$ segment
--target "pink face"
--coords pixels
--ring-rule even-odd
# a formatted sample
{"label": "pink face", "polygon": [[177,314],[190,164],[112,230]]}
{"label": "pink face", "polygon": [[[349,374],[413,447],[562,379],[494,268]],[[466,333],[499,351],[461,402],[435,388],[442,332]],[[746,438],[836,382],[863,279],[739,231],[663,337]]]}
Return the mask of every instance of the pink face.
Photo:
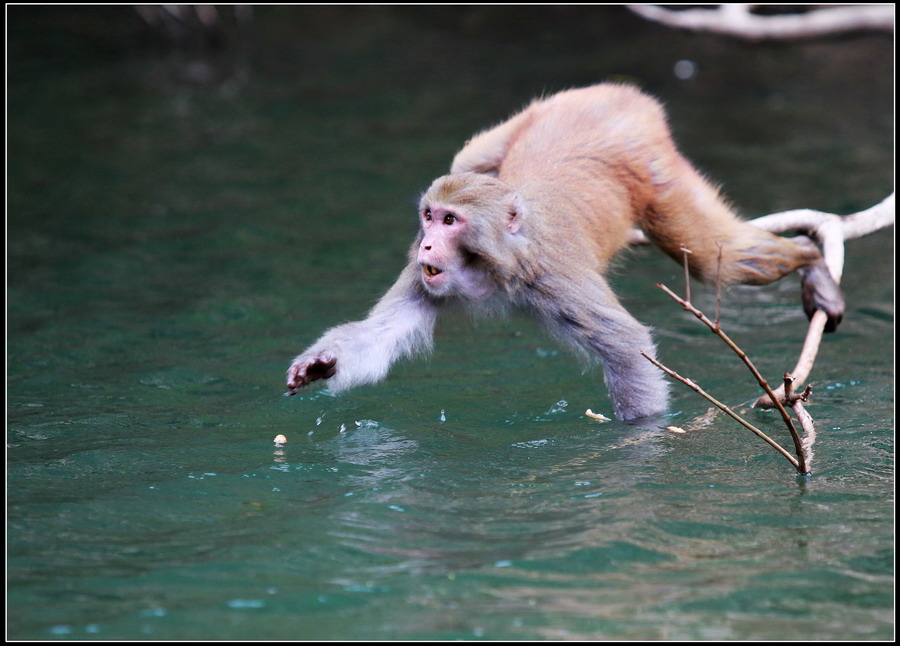
{"label": "pink face", "polygon": [[423,208],[421,219],[423,238],[418,250],[417,260],[422,269],[422,279],[427,288],[435,294],[445,293],[451,286],[451,276],[462,269],[462,256],[459,250],[459,238],[466,228],[467,224],[466,219],[457,212],[439,205],[431,205]]}

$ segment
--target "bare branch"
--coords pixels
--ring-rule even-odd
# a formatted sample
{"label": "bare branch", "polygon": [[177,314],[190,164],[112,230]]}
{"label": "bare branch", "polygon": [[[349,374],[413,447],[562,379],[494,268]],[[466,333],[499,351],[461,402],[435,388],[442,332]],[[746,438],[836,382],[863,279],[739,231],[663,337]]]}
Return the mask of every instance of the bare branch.
{"label": "bare branch", "polygon": [[673,292],[660,282],[657,286],[682,305],[684,309],[692,313],[737,354],[756,379],[760,386],[774,403],[780,414],[792,437],[800,464],[799,470],[803,473],[808,472],[803,461],[802,445],[801,440],[791,419],[781,402],[781,398],[777,396],[747,355],[741,348],[722,331],[720,327],[711,321],[699,310]]}
{"label": "bare branch", "polygon": [[680,248],[683,254],[683,261],[685,277],[685,299],[689,304],[691,301],[691,293],[690,282],[689,263],[688,256],[693,253],[690,249],[686,248],[682,245]]}
{"label": "bare branch", "polygon": [[795,468],[802,473],[806,473],[805,467],[801,466],[800,462],[789,453],[774,440],[769,437],[762,431],[738,415],[726,405],[710,395],[694,382],[680,375],[643,352],[640,352],[643,356],[665,373],[684,384],[705,398],[718,408],[727,414],[773,447],[794,465]]}
{"label": "bare branch", "polygon": [[646,234],[641,230],[636,228],[630,230],[628,234],[627,244],[630,246],[641,246],[650,244],[650,241]]}
{"label": "bare branch", "polygon": [[[772,233],[801,232],[814,238],[822,247],[825,263],[834,280],[839,283],[842,276],[844,263],[844,241],[864,236],[894,224],[895,218],[895,197],[893,192],[881,202],[865,210],[844,216],[808,209],[798,209],[770,214],[748,221],[753,225]],[[811,319],[802,351],[792,372],[801,383],[805,381],[811,372],[821,341],[827,317],[823,312],[816,312]],[[636,246],[649,243],[649,239],[641,230],[631,230],[629,240],[631,245]],[[770,408],[774,406],[773,399],[764,393],[755,404],[756,407]],[[783,397],[783,390],[780,386],[775,392],[777,398]],[[719,298],[717,284],[717,304]]]}
{"label": "bare branch", "polygon": [[790,231],[801,231],[813,237],[822,245],[825,261],[833,278],[839,283],[843,270],[844,252],[843,241],[864,236],[894,224],[895,218],[895,197],[893,192],[881,202],[869,208],[850,215],[844,216],[808,209],[799,209],[769,214],[748,222],[771,233],[782,233]]}
{"label": "bare branch", "polygon": [[[811,372],[827,321],[827,314],[821,311],[816,311],[810,321],[806,338],[796,365],[791,373],[801,383],[805,382]],[[764,394],[754,403],[752,407],[769,408],[774,407],[774,403],[768,394]],[[775,392],[775,396],[779,398],[784,397],[784,389],[782,385]]]}
{"label": "bare branch", "polygon": [[804,432],[802,443],[803,456],[808,473],[813,456],[812,447],[816,438],[815,426],[812,418],[803,406],[803,402],[807,401],[812,389],[808,384],[802,393],[796,394],[792,392],[795,379],[790,373],[785,373],[783,379],[784,403],[792,408]]}
{"label": "bare branch", "polygon": [[721,276],[721,271],[723,252],[724,246],[719,242],[717,242],[718,249],[716,281],[716,309],[715,328],[719,329],[720,324],[721,306],[721,289],[722,285]]}
{"label": "bare branch", "polygon": [[814,9],[806,13],[763,16],[752,13],[753,4],[724,4],[712,9],[691,9],[675,11],[663,8],[657,5],[627,5],[630,10],[646,19],[673,27],[696,31],[706,31],[751,40],[811,38],[860,30],[893,31],[894,13],[893,5],[860,6],[856,5]]}
{"label": "bare branch", "polygon": [[834,218],[841,223],[842,238],[846,240],[858,238],[894,224],[895,218],[895,195],[892,193],[878,204],[853,214],[842,216],[810,209],[798,209],[775,213],[750,220],[750,223],[772,233],[780,233],[793,230],[801,230],[814,235],[819,225]]}
{"label": "bare branch", "polygon": [[[841,281],[844,262],[844,241],[866,235],[895,223],[895,197],[893,193],[879,203],[862,211],[847,216],[843,216],[807,209],[800,209],[771,214],[749,222],[772,233],[780,233],[788,231],[801,231],[815,238],[822,245],[824,261],[836,283]],[[828,318],[823,312],[816,312],[811,319],[805,341],[793,373],[800,382],[805,381],[811,372]],[[772,396],[762,395],[753,407],[771,408],[774,404]],[[775,394],[778,399],[783,396],[783,389],[779,388]]]}
{"label": "bare branch", "polygon": [[816,438],[816,433],[814,423],[812,418],[806,410],[800,400],[791,405],[794,412],[804,431],[804,436],[802,444],[806,466],[809,470],[813,457],[812,447]]}

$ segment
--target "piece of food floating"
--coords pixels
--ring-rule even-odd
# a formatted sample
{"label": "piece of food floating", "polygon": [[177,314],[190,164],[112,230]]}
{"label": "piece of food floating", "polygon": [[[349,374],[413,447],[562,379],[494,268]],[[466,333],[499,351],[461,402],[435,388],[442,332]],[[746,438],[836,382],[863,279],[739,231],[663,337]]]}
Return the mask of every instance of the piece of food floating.
{"label": "piece of food floating", "polygon": [[286,438],[283,434],[278,434],[274,439],[274,443],[277,444],[282,444],[287,443],[287,439]]}
{"label": "piece of food floating", "polygon": [[601,422],[606,422],[611,421],[609,418],[601,414],[595,413],[590,409],[585,410],[585,415],[591,418]]}

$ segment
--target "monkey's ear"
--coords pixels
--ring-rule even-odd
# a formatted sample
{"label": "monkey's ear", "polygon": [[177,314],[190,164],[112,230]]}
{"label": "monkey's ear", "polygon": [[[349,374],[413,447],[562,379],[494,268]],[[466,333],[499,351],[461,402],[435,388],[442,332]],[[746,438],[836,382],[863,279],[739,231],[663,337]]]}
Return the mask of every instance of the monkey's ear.
{"label": "monkey's ear", "polygon": [[506,226],[509,233],[515,234],[520,230],[522,223],[523,210],[521,200],[517,194],[513,193],[510,197],[507,207],[508,217]]}

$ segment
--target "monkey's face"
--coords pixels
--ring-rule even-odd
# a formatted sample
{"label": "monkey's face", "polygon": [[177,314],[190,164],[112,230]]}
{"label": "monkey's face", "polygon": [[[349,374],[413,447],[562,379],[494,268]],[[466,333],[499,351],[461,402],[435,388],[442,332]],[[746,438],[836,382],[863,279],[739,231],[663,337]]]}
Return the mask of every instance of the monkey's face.
{"label": "monkey's face", "polygon": [[425,288],[431,295],[439,297],[456,296],[475,301],[484,301],[495,291],[495,287],[479,256],[470,251],[467,244],[474,230],[470,215],[454,207],[423,201],[421,213],[421,234],[416,256],[416,262],[421,272],[420,277]]}
{"label": "monkey's face", "polygon": [[469,224],[468,219],[446,206],[427,202],[422,205],[420,214],[421,222],[421,241],[418,248],[417,261],[422,270],[421,278],[428,292],[438,296],[448,295],[454,291],[455,278],[465,267],[465,257],[461,250],[461,243]]}
{"label": "monkey's face", "polygon": [[496,290],[496,266],[499,260],[508,253],[508,237],[518,231],[519,223],[514,204],[515,195],[507,185],[495,178],[474,173],[463,173],[438,178],[423,196],[419,211],[421,230],[415,261],[420,268],[422,282],[428,292],[436,296],[460,296],[473,300],[482,300]]}

